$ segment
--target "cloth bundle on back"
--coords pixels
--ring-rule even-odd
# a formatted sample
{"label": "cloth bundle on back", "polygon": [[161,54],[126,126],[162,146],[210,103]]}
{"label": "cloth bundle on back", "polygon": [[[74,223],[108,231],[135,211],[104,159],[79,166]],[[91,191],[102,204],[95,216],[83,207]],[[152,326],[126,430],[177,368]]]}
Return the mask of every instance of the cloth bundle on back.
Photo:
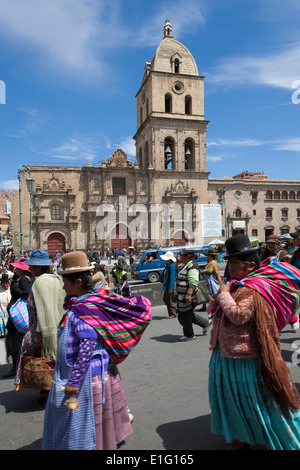
{"label": "cloth bundle on back", "polygon": [[[68,253],[62,257],[62,275],[66,296],[64,306],[66,310],[58,329],[58,354],[51,388],[46,405],[42,448],[46,450],[114,450],[132,431],[131,422],[132,418],[128,408],[123,383],[116,364],[121,363],[138,343],[143,333],[151,320],[151,302],[142,296],[125,297],[114,294],[109,294],[109,290],[101,289],[97,292],[93,290],[91,268],[85,253],[77,251]],[[76,409],[70,408],[68,403],[72,398],[78,405]]]}
{"label": "cloth bundle on back", "polygon": [[[288,263],[280,262],[277,257],[271,257],[262,262],[261,267],[252,273],[246,278],[239,281],[232,280],[230,286],[231,291],[237,286],[243,286],[252,288],[261,294],[273,309],[278,330],[280,331],[288,325],[294,315],[299,313],[300,307],[300,271],[292,265]],[[214,310],[210,312],[209,317],[213,317],[216,313],[221,314],[221,309],[218,305]]]}
{"label": "cloth bundle on back", "polygon": [[102,294],[98,293],[88,294],[86,296],[66,298],[65,307],[67,311],[71,309],[80,319],[86,322],[95,329],[97,333],[104,343],[107,350],[117,363],[121,363],[138,343],[141,337],[151,320],[151,303],[146,297],[140,296],[134,296],[127,298],[117,295],[111,295],[105,294],[102,288]]}

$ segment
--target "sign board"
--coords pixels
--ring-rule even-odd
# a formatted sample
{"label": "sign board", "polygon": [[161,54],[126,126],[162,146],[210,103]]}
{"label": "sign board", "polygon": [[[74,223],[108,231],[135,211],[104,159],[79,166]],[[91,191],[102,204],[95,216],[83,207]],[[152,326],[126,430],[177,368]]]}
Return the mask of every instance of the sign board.
{"label": "sign board", "polygon": [[162,289],[163,287],[163,283],[158,282],[160,283],[154,283],[134,284],[130,284],[130,289],[131,295],[142,295],[150,300],[153,307],[155,306],[159,306],[164,304],[163,299],[163,293]]}
{"label": "sign board", "polygon": [[202,233],[202,237],[217,237],[222,236],[222,221],[221,206],[218,204],[201,204],[201,217]]}

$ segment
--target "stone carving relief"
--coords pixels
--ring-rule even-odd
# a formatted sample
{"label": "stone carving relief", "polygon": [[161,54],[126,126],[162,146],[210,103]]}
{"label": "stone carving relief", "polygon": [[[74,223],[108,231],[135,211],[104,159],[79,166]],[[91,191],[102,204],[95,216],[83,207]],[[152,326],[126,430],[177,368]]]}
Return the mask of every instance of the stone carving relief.
{"label": "stone carving relief", "polygon": [[119,149],[117,149],[111,156],[108,160],[106,166],[109,167],[134,168],[134,166],[130,160],[128,158],[126,154],[123,150]]}

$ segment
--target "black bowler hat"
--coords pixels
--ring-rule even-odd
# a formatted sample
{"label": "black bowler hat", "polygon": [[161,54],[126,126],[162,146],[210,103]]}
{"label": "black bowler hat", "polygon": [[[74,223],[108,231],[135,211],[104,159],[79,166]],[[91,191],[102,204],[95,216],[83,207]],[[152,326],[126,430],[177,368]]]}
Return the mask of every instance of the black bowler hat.
{"label": "black bowler hat", "polygon": [[183,249],[185,250],[181,250],[180,253],[181,256],[188,256],[193,255],[195,254],[194,250],[190,249]]}
{"label": "black bowler hat", "polygon": [[296,236],[300,236],[300,230],[298,230],[300,229],[296,230],[296,232],[290,233],[291,237],[295,238]]}
{"label": "black bowler hat", "polygon": [[238,257],[249,254],[255,252],[259,250],[259,246],[253,247],[248,236],[244,234],[239,234],[230,238],[225,241],[225,245],[227,253],[224,257],[224,259],[229,259],[234,257]]}
{"label": "black bowler hat", "polygon": [[9,276],[7,274],[3,274],[1,278],[1,284],[5,282],[9,282]]}

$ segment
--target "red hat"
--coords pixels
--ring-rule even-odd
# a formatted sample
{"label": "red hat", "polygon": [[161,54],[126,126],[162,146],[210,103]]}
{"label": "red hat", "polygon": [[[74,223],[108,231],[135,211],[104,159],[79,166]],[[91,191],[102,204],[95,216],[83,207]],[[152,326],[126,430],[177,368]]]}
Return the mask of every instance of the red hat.
{"label": "red hat", "polygon": [[21,270],[28,271],[29,271],[30,267],[29,265],[25,265],[23,262],[28,260],[28,258],[20,258],[17,262],[13,263],[10,263],[9,267],[23,269]]}

